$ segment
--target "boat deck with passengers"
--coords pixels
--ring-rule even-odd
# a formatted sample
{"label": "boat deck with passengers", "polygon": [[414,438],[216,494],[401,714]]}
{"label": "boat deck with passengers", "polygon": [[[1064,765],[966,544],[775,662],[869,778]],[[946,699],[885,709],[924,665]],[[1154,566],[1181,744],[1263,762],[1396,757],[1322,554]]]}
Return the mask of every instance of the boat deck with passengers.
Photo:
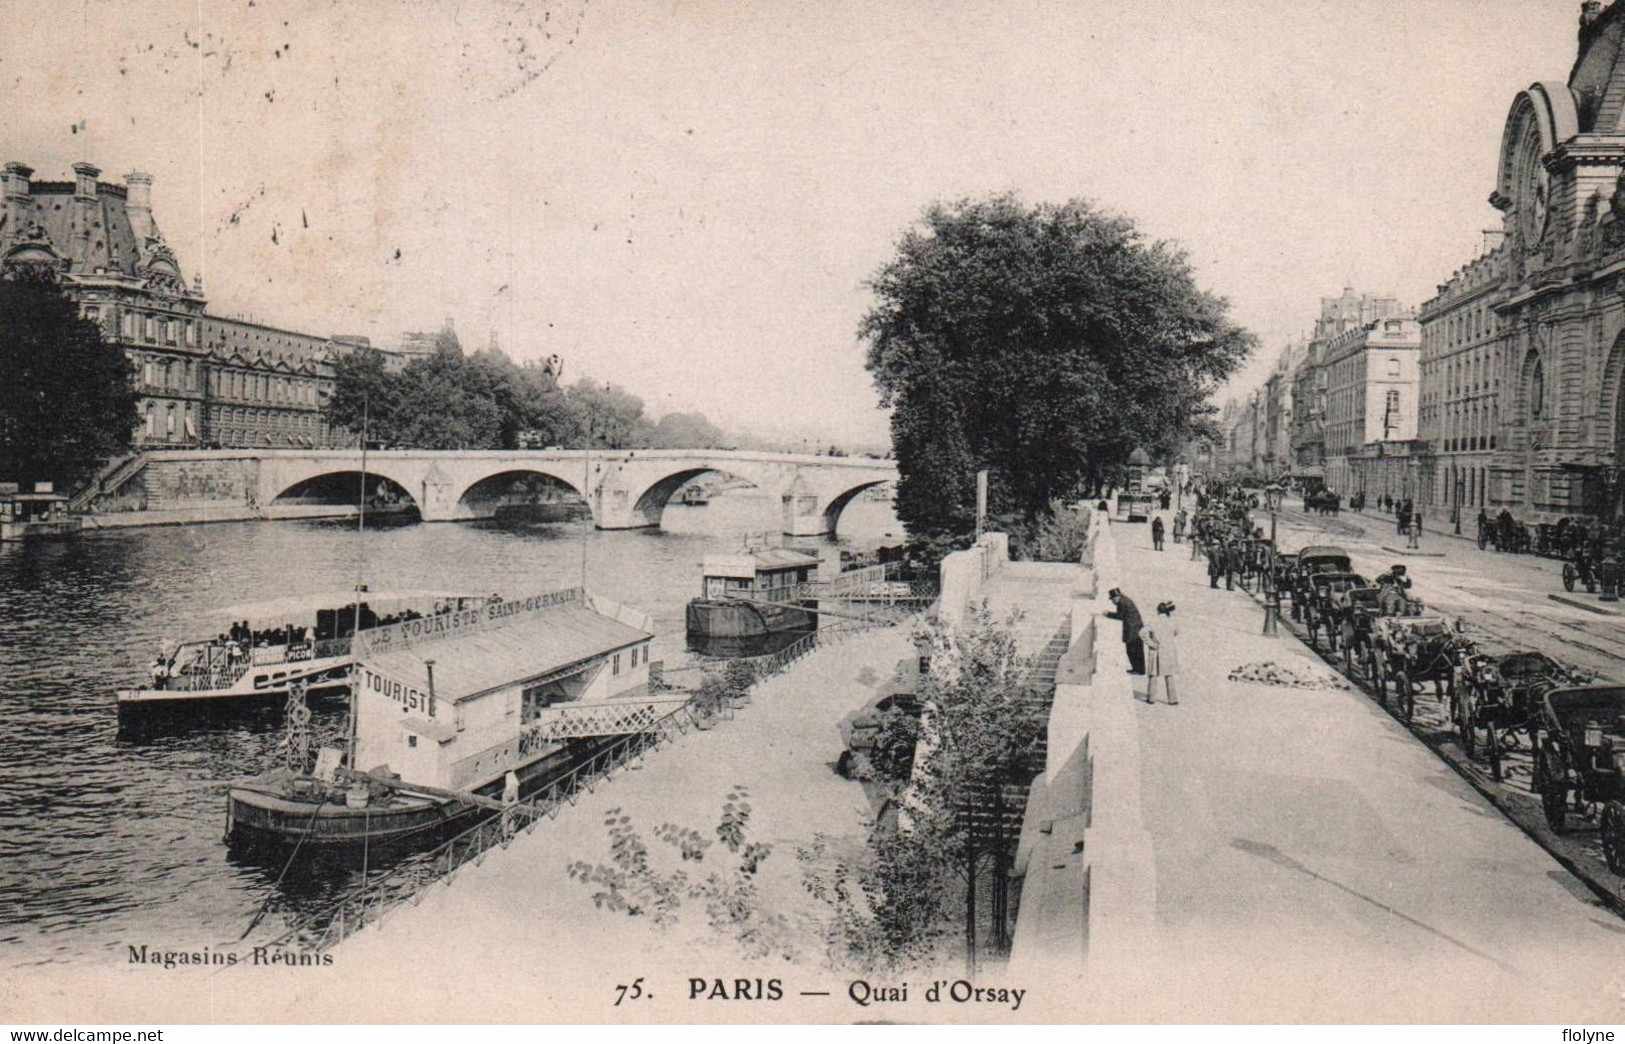
{"label": "boat deck with passengers", "polygon": [[142,711],[285,696],[294,681],[303,681],[311,691],[343,687],[353,659],[354,634],[409,621],[470,610],[486,603],[487,597],[463,593],[423,590],[370,591],[364,586],[352,591],[298,596],[226,607],[211,615],[224,622],[215,637],[181,642],[165,639],[148,668],[150,685],[117,691],[120,716]]}

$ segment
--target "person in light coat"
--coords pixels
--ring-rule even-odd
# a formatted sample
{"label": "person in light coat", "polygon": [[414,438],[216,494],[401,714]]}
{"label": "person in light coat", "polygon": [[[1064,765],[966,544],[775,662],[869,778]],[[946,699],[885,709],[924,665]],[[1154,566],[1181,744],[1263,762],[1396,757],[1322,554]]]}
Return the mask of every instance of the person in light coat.
{"label": "person in light coat", "polygon": [[1175,606],[1170,600],[1158,604],[1154,623],[1142,627],[1140,635],[1145,648],[1147,681],[1146,702],[1154,705],[1158,679],[1163,682],[1168,705],[1178,705],[1174,680],[1178,667],[1178,626],[1173,617]]}

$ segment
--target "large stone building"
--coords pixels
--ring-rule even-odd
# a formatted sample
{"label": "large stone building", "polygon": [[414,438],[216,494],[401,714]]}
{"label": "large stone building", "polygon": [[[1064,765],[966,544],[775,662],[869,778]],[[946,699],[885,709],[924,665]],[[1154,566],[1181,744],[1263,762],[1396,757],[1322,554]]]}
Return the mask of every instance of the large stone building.
{"label": "large stone building", "polygon": [[0,175],[0,266],[35,266],[53,272],[87,317],[100,324],[105,338],[122,346],[133,365],[140,397],[137,445],[144,447],[185,446],[320,446],[346,440],[346,433],[329,431],[321,409],[332,388],[332,363],[339,346],[327,338],[209,314],[200,281],[187,282],[152,213],[152,176],[133,172],[122,185],[99,181],[100,170],[88,163],[73,164],[74,181],[35,181],[30,167],[10,161]]}
{"label": "large stone building", "polygon": [[1502,399],[1501,319],[1495,308],[1504,301],[1503,286],[1507,256],[1502,242],[1454,274],[1421,309],[1421,404],[1417,437],[1424,453],[1420,470],[1421,500],[1438,516],[1455,518],[1489,506],[1489,478],[1499,446]]}
{"label": "large stone building", "polygon": [[1370,310],[1328,342],[1324,359],[1327,388],[1325,436],[1327,486],[1348,496],[1365,491],[1370,497],[1387,493],[1397,498],[1414,497],[1414,478],[1408,466],[1396,468],[1387,462],[1399,456],[1409,460],[1416,437],[1420,342],[1420,329],[1416,318],[1402,315],[1393,299],[1374,299]]}
{"label": "large stone building", "polygon": [[1425,392],[1432,412],[1427,427],[1434,503],[1483,507],[1492,515],[1504,506],[1524,521],[1552,520],[1564,515],[1620,516],[1625,446],[1625,148],[1625,2],[1581,4],[1578,56],[1566,82],[1537,82],[1514,97],[1504,128],[1490,201],[1502,214],[1502,244],[1455,275],[1428,304],[1429,362]]}

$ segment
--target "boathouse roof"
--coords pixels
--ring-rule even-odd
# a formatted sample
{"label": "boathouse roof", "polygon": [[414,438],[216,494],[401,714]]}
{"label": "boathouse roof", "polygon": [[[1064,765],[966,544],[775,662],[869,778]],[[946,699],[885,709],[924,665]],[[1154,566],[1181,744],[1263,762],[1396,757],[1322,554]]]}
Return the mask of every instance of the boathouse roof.
{"label": "boathouse roof", "polygon": [[559,673],[652,639],[652,633],[595,610],[577,600],[534,611],[494,625],[399,649],[370,651],[363,659],[375,673],[430,693],[428,663],[433,662],[433,693],[437,700],[462,701],[498,689]]}

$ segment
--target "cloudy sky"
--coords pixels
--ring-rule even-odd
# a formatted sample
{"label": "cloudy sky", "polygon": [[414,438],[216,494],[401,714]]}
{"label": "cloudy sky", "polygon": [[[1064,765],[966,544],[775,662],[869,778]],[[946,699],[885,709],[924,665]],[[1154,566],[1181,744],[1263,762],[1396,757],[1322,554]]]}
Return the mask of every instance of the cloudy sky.
{"label": "cloudy sky", "polygon": [[1535,80],[1564,80],[1573,61],[1577,3],[1570,0],[1077,0],[1063,3],[721,2],[458,0],[62,0],[49,6],[1,0],[0,79],[8,88],[3,153],[56,180],[85,158],[115,181],[134,168],[154,173],[156,216],[189,273],[202,271],[212,308],[314,333],[364,333],[383,343],[454,316],[465,345],[483,346],[492,330],[517,358],[562,353],[570,376],[616,380],[644,397],[651,413],[698,408],[726,426],[855,440],[885,437],[854,330],[869,301],[863,284],[928,201],[1014,189],[1031,202],[1085,196],[1187,246],[1202,283],[1224,295],[1266,346],[1239,383],[1255,383],[1288,338],[1305,332],[1322,297],[1350,284],[1418,303],[1478,250],[1504,118],[1515,93]]}

